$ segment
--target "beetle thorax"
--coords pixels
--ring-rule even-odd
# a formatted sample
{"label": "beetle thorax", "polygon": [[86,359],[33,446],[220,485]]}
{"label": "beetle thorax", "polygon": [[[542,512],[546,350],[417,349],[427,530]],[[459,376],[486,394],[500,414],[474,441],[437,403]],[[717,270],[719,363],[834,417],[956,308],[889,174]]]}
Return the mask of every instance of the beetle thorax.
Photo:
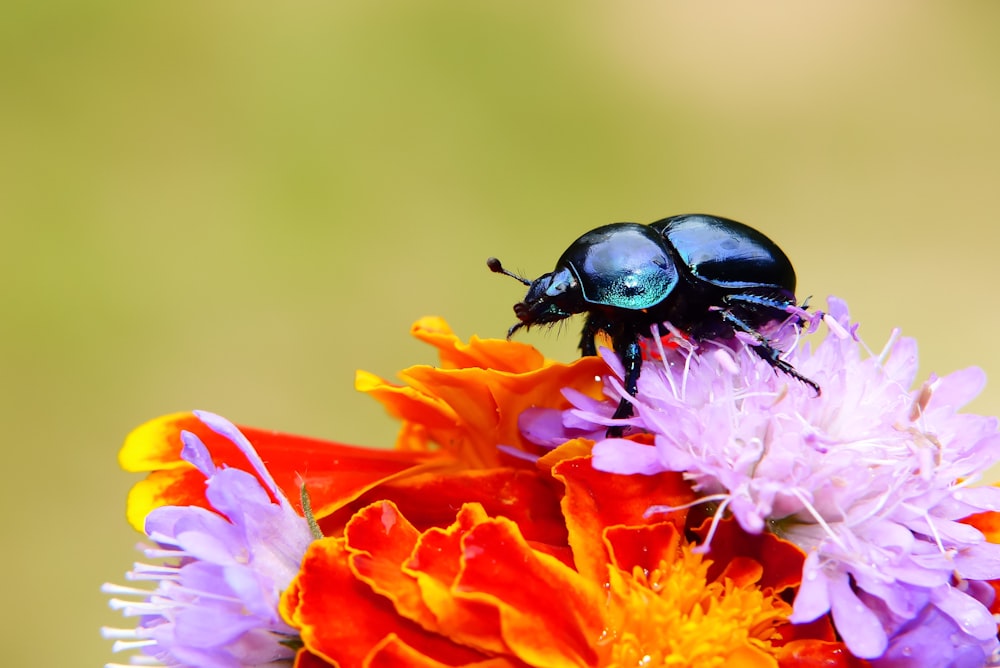
{"label": "beetle thorax", "polygon": [[678,279],[675,263],[659,235],[646,226],[627,223],[620,223],[599,228],[581,237],[561,258],[560,265],[570,268],[580,284],[583,299],[590,304],[629,310],[645,310],[663,301],[673,289]]}

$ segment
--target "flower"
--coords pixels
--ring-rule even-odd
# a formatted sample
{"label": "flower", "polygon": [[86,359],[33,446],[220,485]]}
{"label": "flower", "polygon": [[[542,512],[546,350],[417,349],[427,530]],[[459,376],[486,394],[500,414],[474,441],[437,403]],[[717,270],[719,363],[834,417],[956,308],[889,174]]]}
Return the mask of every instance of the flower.
{"label": "flower", "polygon": [[[646,517],[641,503],[655,494],[682,504],[691,498],[690,490],[675,473],[646,477],[608,475],[593,471],[588,455],[578,455],[579,444],[569,444],[552,474],[566,486],[562,504],[569,533],[569,545],[534,544],[526,540],[513,521],[489,516],[478,503],[463,505],[450,525],[418,531],[391,501],[376,502],[356,513],[341,537],[324,538],[311,544],[300,574],[281,602],[284,616],[300,633],[307,652],[335,665],[482,666],[542,667],[659,665],[795,667],[803,657],[821,648],[834,655],[839,645],[824,638],[796,639],[787,618],[791,608],[779,595],[793,583],[772,581],[770,572],[793,572],[803,559],[800,550],[772,535],[747,536],[729,522],[735,548],[718,568],[681,537],[687,514],[683,510],[653,520]],[[349,620],[337,616],[344,608],[353,611]]]}
{"label": "flower", "polygon": [[[545,358],[533,347],[517,342],[472,338],[468,344],[463,344],[441,318],[426,317],[414,324],[410,332],[417,338],[439,349],[440,366],[419,365],[408,368],[399,374],[405,385],[395,385],[367,372],[358,371],[355,387],[381,402],[392,415],[402,420],[396,449],[424,451],[435,445],[456,458],[463,468],[489,468],[511,463],[505,454],[538,452],[521,432],[518,423],[520,414],[528,408],[547,407],[555,409],[567,408],[571,404],[560,393],[568,388],[584,396],[599,397],[603,390],[600,378],[606,371],[605,363],[594,357],[582,358],[570,364],[559,364]],[[498,443],[508,447],[502,451],[497,449]]]}
{"label": "flower", "polygon": [[[330,516],[367,491],[385,482],[437,468],[448,458],[438,453],[414,451],[403,452],[364,448],[239,425],[239,430],[251,443],[261,459],[268,462],[276,484],[300,512],[299,498],[301,487],[308,487],[314,516],[320,519]],[[119,462],[124,471],[148,472],[147,478],[135,484],[129,494],[126,513],[129,521],[138,531],[143,532],[147,515],[157,507],[194,505],[210,507],[205,495],[204,474],[181,456],[183,445],[181,435],[186,432],[197,435],[207,446],[214,463],[246,469],[252,468],[247,456],[227,437],[212,430],[193,411],[166,415],[143,424],[129,434],[119,454]]]}
{"label": "flower", "polygon": [[[912,390],[917,364],[916,343],[895,333],[881,354],[868,356],[843,303],[831,298],[826,319],[830,334],[816,347],[791,348],[786,358],[804,375],[820,383],[822,396],[775,370],[740,346],[734,350],[707,342],[697,354],[691,345],[659,350],[662,359],[645,361],[629,426],[653,436],[653,447],[627,438],[602,439],[593,447],[595,468],[626,475],[681,471],[702,499],[718,504],[717,517],[728,510],[747,533],[773,532],[801,547],[807,555],[791,621],[804,623],[829,613],[852,654],[896,666],[902,656],[919,656],[926,646],[944,647],[949,656],[971,656],[980,663],[1000,657],[996,623],[989,611],[993,591],[980,582],[1000,578],[1000,548],[976,529],[958,521],[976,512],[1000,510],[1000,488],[971,486],[1000,455],[997,419],[957,412],[983,387],[983,373],[976,368],[931,378]],[[559,441],[557,431],[598,433],[610,423],[607,404],[576,400],[559,425],[549,416],[539,440]],[[619,379],[609,383],[612,396],[623,396]],[[620,379],[622,371],[613,356],[605,354]]]}
{"label": "flower", "polygon": [[129,495],[129,519],[158,543],[148,556],[176,558],[165,566],[137,565],[131,576],[159,583],[155,592],[108,587],[146,600],[114,605],[142,618],[135,630],[108,630],[120,649],[143,648],[146,660],[181,666],[389,666],[499,668],[658,665],[806,668],[978,667],[998,660],[995,613],[1000,611],[1000,490],[972,485],[1000,453],[997,420],[957,412],[981,387],[982,373],[969,369],[910,388],[916,375],[915,345],[895,334],[880,356],[867,355],[843,304],[833,299],[826,321],[831,333],[818,346],[795,349],[797,330],[787,327],[772,332],[797,369],[822,387],[822,396],[764,363],[735,343],[652,339],[625,438],[604,438],[622,392],[620,364],[613,354],[558,365],[524,344],[475,338],[462,343],[440,319],[419,320],[412,334],[438,348],[440,365],[404,369],[399,385],[360,371],[356,383],[403,423],[394,450],[363,448],[239,426],[202,412],[170,415],[143,425],[128,437],[120,458],[125,467],[150,473]]}
{"label": "flower", "polygon": [[[109,593],[145,597],[145,602],[112,601],[129,615],[145,615],[136,630],[105,629],[105,635],[117,638],[116,649],[140,648],[166,663],[201,666],[224,660],[239,666],[295,656],[287,647],[274,645],[278,635],[296,639],[298,634],[278,617],[275,593],[287,586],[306,548],[290,552],[290,570],[261,575],[260,587],[230,592],[224,576],[235,568],[226,555],[235,552],[255,553],[251,538],[237,541],[241,522],[267,515],[263,505],[243,506],[244,515],[232,518],[211,492],[213,480],[222,480],[247,470],[256,472],[280,506],[304,514],[298,495],[302,487],[308,492],[313,516],[326,536],[339,536],[352,516],[375,499],[393,499],[421,527],[450,522],[461,503],[475,503],[514,522],[531,540],[565,541],[566,529],[559,515],[559,500],[551,481],[526,460],[504,456],[509,466],[499,466],[500,456],[489,434],[517,441],[517,403],[540,401],[559,407],[569,406],[556,389],[572,385],[600,392],[597,372],[604,364],[591,358],[569,366],[550,363],[528,346],[509,347],[497,341],[460,342],[443,322],[427,318],[415,327],[415,334],[438,345],[446,372],[433,367],[414,367],[402,375],[414,385],[400,387],[359,372],[359,385],[394,409],[414,414],[404,430],[408,436],[397,450],[363,448],[225,423],[222,419],[203,412],[171,414],[144,424],[129,435],[119,457],[126,470],[150,472],[129,494],[129,521],[160,544],[146,553],[151,557],[177,557],[177,566],[138,566],[128,577],[161,582],[153,595],[143,590],[107,585]],[[233,602],[247,595],[250,614],[237,619],[215,605],[214,600]],[[187,642],[196,615],[218,623],[205,627],[204,637]],[[298,665],[327,665],[307,652],[299,652]],[[200,547],[216,535],[224,542],[206,554]],[[452,410],[452,427],[440,427],[440,419]],[[240,625],[247,630],[226,645]],[[212,598],[194,598],[196,590],[212,594]],[[257,653],[252,641],[261,641],[266,649]],[[262,469],[261,458],[269,461],[269,472]],[[228,531],[225,516],[237,527]]]}
{"label": "flower", "polygon": [[[214,414],[199,412],[195,415],[211,430],[231,442],[247,459],[250,470],[216,467],[204,442],[192,432],[181,432],[184,447],[180,456],[204,476],[205,497],[211,509],[195,506],[163,506],[151,511],[145,521],[145,532],[157,545],[145,549],[147,558],[172,560],[162,564],[137,564],[128,577],[133,580],[157,582],[155,591],[106,584],[107,593],[145,597],[141,602],[113,599],[111,604],[129,616],[141,617],[135,630],[105,629],[105,636],[118,639],[115,650],[138,649],[164,666],[190,666],[227,668],[240,665],[273,666],[290,662],[296,652],[284,643],[297,635],[278,615],[278,598],[297,573],[302,556],[312,538],[307,521],[292,508],[246,437],[233,424]],[[136,657],[133,663],[153,665]]]}

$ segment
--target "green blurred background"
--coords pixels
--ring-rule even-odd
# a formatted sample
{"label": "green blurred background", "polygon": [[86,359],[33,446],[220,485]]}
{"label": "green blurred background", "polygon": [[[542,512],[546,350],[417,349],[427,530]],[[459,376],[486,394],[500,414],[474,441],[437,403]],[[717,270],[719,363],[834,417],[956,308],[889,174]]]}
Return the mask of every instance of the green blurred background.
{"label": "green blurred background", "polygon": [[[130,427],[165,412],[201,406],[245,423],[365,444],[388,445],[396,428],[375,403],[353,392],[353,371],[360,366],[383,375],[435,358],[407,336],[411,321],[426,313],[446,316],[460,335],[503,335],[524,288],[485,269],[489,254],[532,277],[543,273],[578,234],[602,223],[705,210],[749,222],[776,239],[797,264],[801,295],[846,297],[874,349],[896,325],[921,339],[922,371],[943,373],[976,363],[998,378],[997,219],[1000,203],[1000,2],[976,2],[522,2],[7,2],[0,13],[0,185],[4,470],[4,665],[94,666],[111,659],[97,626],[120,622],[97,589],[103,580],[121,580],[137,538],[122,519],[125,494],[134,478],[116,469],[116,451]],[[555,358],[572,359],[575,327],[524,336]],[[1000,385],[994,383],[972,408],[1000,414]]]}

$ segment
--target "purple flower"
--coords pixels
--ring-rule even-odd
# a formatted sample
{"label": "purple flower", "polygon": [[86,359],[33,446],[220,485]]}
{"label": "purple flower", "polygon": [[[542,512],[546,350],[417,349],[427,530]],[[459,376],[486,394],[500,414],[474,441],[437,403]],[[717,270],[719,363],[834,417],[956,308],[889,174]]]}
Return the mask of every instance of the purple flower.
{"label": "purple flower", "polygon": [[312,538],[306,519],[298,515],[280,491],[249,441],[233,424],[212,413],[195,412],[208,427],[232,441],[248,457],[257,475],[234,468],[217,469],[204,443],[194,434],[182,432],[182,457],[206,476],[206,496],[215,512],[203,508],[166,506],[153,510],[146,519],[146,533],[157,545],[144,549],[147,558],[171,560],[161,564],[136,564],[127,579],[157,582],[155,591],[105,584],[106,593],[144,597],[141,601],[111,600],[111,606],[141,620],[135,629],[103,629],[105,637],[116,638],[114,651],[141,649],[145,656],[132,656],[132,665],[196,666],[200,668],[291,665],[295,652],[281,641],[297,639],[296,632],[282,621],[277,611],[281,591],[289,585]]}
{"label": "purple flower", "polygon": [[[821,397],[806,385],[776,371],[747,350],[706,341],[696,353],[691,345],[659,352],[662,359],[645,361],[629,426],[655,434],[654,447],[616,438],[600,440],[593,449],[595,468],[621,474],[651,474],[662,471],[681,471],[704,498],[719,502],[720,513],[728,509],[747,532],[772,531],[800,546],[808,554],[791,621],[808,622],[830,611],[837,629],[851,652],[880,666],[938,666],[940,652],[956,658],[954,666],[979,665],[998,660],[997,624],[986,607],[992,598],[977,581],[1000,578],[1000,545],[989,544],[978,530],[957,521],[979,511],[1000,509],[1000,488],[971,486],[1000,455],[997,419],[956,412],[982,390],[985,375],[976,367],[927,380],[912,390],[917,370],[917,343],[894,332],[884,350],[873,355],[856,335],[844,303],[832,298],[826,321],[830,333],[815,348],[795,346],[793,327],[772,334],[783,339],[788,361],[823,388]],[[577,402],[554,427],[551,416],[530,415],[534,440],[552,444],[565,435],[598,431],[610,423],[606,406]],[[619,377],[609,380],[611,405],[622,395],[621,370],[614,355],[604,355]]]}

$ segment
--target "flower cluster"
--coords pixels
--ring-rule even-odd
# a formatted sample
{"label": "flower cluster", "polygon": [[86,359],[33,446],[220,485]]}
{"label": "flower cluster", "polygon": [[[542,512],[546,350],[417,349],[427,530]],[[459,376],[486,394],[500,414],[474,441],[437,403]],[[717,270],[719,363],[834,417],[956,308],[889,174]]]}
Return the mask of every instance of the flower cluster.
{"label": "flower cluster", "polygon": [[107,585],[104,590],[112,594],[149,597],[141,602],[112,599],[112,606],[122,609],[125,615],[141,617],[136,630],[105,631],[119,640],[119,649],[142,648],[164,665],[220,666],[243,665],[275,665],[295,653],[280,640],[295,637],[295,632],[278,614],[279,597],[294,577],[311,536],[306,520],[295,512],[244,435],[221,417],[200,411],[195,415],[209,431],[232,442],[246,458],[250,470],[216,467],[204,442],[194,432],[182,431],[180,457],[205,477],[204,495],[212,510],[196,506],[162,506],[150,511],[145,522],[145,532],[158,545],[144,549],[147,558],[171,560],[164,564],[138,564],[128,575],[130,580],[158,582],[156,591]]}
{"label": "flower cluster", "polygon": [[[112,603],[140,619],[135,629],[105,631],[119,649],[137,651],[131,665],[221,667],[258,666],[576,667],[587,666],[911,667],[999,665],[995,595],[1000,588],[1000,488],[972,485],[1000,456],[997,420],[958,412],[982,388],[982,372],[968,370],[916,384],[916,344],[895,334],[880,355],[867,353],[843,304],[831,299],[826,337],[813,348],[789,343],[789,362],[822,387],[822,396],[743,349],[654,338],[640,377],[633,418],[616,423],[610,418],[623,393],[620,366],[612,353],[558,365],[522,343],[475,339],[463,344],[439,318],[419,320],[412,333],[439,350],[439,364],[405,369],[399,385],[360,371],[356,384],[402,422],[395,449],[381,451],[237,426],[206,412],[170,414],[131,433],[121,453],[124,468],[149,472],[129,496],[128,519],[155,543],[145,554],[164,563],[137,565],[129,577],[154,583],[155,590],[107,586],[108,591],[141,599]],[[604,438],[612,423],[627,427],[623,438]]]}

